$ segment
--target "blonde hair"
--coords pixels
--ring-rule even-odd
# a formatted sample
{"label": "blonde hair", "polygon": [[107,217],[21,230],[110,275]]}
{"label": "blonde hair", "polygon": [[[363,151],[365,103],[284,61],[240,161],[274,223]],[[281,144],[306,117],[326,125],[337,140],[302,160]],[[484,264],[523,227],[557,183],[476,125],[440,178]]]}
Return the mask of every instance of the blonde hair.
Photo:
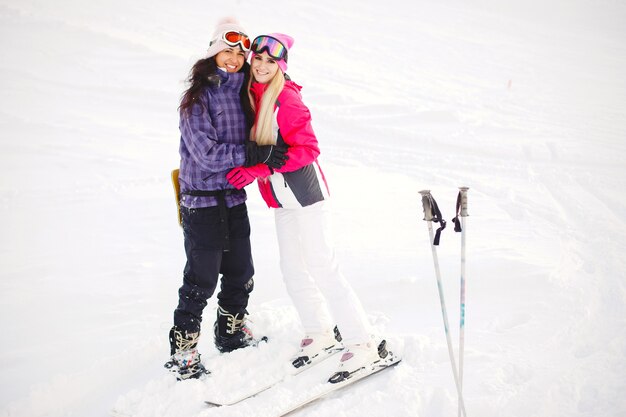
{"label": "blonde hair", "polygon": [[250,87],[254,77],[250,77],[248,88],[248,93],[252,107],[255,112],[258,116],[254,125],[251,131],[251,140],[256,141],[258,145],[276,145],[276,140],[273,129],[274,113],[274,107],[278,97],[284,86],[285,82],[285,78],[280,68],[269,83],[267,88],[264,93],[260,104],[260,108],[256,109],[254,98],[251,93]]}

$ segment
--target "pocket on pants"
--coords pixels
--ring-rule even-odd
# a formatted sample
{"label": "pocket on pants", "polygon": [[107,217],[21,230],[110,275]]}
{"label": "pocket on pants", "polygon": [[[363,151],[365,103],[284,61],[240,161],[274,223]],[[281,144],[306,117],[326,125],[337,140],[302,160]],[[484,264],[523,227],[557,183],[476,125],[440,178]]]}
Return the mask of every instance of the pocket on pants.
{"label": "pocket on pants", "polygon": [[191,209],[182,207],[182,214],[184,237],[187,244],[194,250],[203,250],[207,249],[212,250],[221,249],[223,245],[223,236],[222,225],[218,207],[197,208]]}

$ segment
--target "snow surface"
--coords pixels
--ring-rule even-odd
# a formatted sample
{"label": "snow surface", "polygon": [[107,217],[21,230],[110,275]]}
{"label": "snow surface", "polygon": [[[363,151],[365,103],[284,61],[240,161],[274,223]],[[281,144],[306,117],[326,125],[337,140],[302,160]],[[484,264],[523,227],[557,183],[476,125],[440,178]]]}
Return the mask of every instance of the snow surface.
{"label": "snow surface", "polygon": [[[288,391],[258,397],[235,408],[208,408],[201,403],[209,394],[229,393],[267,381],[269,373],[280,372],[302,334],[279,273],[273,218],[253,187],[248,194],[257,284],[249,307],[255,332],[271,337],[269,345],[219,356],[207,330],[200,345],[211,379],[178,383],[161,368],[168,355],[167,336],[185,258],[168,174],[178,163],[178,102],[189,67],[203,54],[218,17],[236,14],[252,34],[282,30],[297,39],[290,55],[290,75],[302,86],[322,148],[322,164],[331,185],[337,247],[342,267],[369,312],[372,322],[404,359],[398,367],[293,414],[299,416],[456,416],[456,395],[447,352],[430,249],[418,191],[430,188],[447,218],[451,219],[458,186],[469,186],[464,392],[469,417],[626,416],[626,197],[626,42],[626,5],[612,0],[335,1],[319,0],[257,2],[237,1],[0,0],[0,163],[0,322],[1,330],[0,416],[107,416],[113,408],[134,416],[200,416],[265,415],[291,397]],[[449,229],[443,235],[439,255],[455,345],[458,336],[460,236]],[[215,300],[207,307],[205,325],[212,325]]]}

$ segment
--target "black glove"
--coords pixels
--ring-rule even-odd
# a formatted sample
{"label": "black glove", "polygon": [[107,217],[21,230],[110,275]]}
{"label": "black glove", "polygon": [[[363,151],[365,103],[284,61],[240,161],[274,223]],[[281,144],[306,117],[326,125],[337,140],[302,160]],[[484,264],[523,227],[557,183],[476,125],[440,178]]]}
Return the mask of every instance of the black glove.
{"label": "black glove", "polygon": [[273,169],[281,168],[289,158],[286,154],[287,150],[287,147],[274,145],[257,145],[256,142],[248,141],[246,144],[246,159],[243,167],[250,167],[262,163]]}

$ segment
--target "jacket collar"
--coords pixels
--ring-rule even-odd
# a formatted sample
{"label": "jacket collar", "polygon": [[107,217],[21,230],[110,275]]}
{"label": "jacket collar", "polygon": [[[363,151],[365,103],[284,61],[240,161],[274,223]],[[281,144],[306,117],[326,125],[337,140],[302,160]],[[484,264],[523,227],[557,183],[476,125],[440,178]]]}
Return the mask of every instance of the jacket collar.
{"label": "jacket collar", "polygon": [[231,73],[218,68],[216,72],[217,77],[219,77],[219,86],[227,88],[240,89],[242,85],[244,80],[244,76],[245,76],[243,72]]}
{"label": "jacket collar", "polygon": [[269,84],[265,84],[256,82],[253,82],[251,86],[251,90],[254,95],[259,98],[262,96],[268,87]]}

